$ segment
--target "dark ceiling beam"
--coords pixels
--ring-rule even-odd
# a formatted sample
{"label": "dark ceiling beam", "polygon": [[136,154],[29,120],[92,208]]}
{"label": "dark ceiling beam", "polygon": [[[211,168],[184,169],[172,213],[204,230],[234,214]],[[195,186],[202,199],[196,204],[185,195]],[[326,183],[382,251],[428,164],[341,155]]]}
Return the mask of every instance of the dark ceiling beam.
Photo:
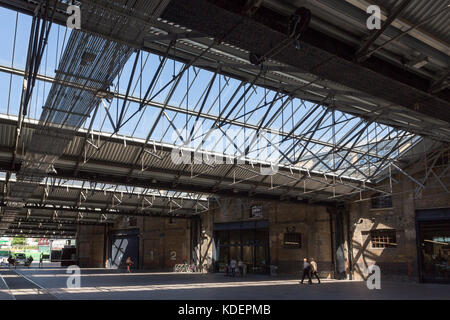
{"label": "dark ceiling beam", "polygon": [[91,218],[87,218],[79,221],[76,217],[58,217],[55,219],[51,218],[47,215],[33,215],[28,217],[16,215],[16,222],[31,223],[37,223],[50,224],[54,223],[57,224],[61,223],[65,225],[94,225],[98,226],[111,225],[114,223],[110,221],[104,221],[100,223],[98,219],[94,220]]}
{"label": "dark ceiling beam", "polygon": [[[188,192],[193,192],[207,194],[214,194],[226,198],[247,198],[252,191],[252,198],[256,200],[267,201],[280,201],[280,196],[275,194],[267,194],[263,193],[259,190],[255,194],[253,190],[243,190],[230,187],[227,188],[213,189],[213,185],[210,186],[185,183],[178,183],[175,187],[171,181],[158,181],[154,182],[152,178],[131,176],[128,180],[125,175],[116,175],[109,173],[105,173],[97,171],[89,171],[84,168],[78,173],[77,180],[94,181],[101,183],[105,183],[139,187]],[[73,174],[73,170],[55,164],[56,174],[51,174],[52,177],[67,179],[74,179]],[[335,203],[334,199],[330,199],[331,193],[326,193],[323,197],[329,200],[318,201],[317,204],[328,205]],[[7,163],[0,161],[0,171],[10,171],[9,163]],[[300,203],[309,203],[310,200],[306,199],[299,200],[291,197],[290,201]],[[18,163],[12,172],[20,171],[20,166]],[[158,169],[162,172],[168,173],[168,170]],[[303,189],[299,188],[297,191],[303,193]],[[91,159],[90,163],[97,163]],[[174,171],[174,175],[178,173]],[[62,157],[63,161],[66,158]]]}
{"label": "dark ceiling beam", "polygon": [[[78,202],[78,199],[72,197],[72,198],[54,196],[50,193],[45,200],[45,204],[52,204],[69,205],[68,203]],[[111,202],[106,199],[101,201],[97,201],[88,199],[85,201],[83,201],[81,207],[101,208],[103,209],[107,208],[111,206]],[[155,204],[152,206],[145,207],[147,211],[156,210],[162,211],[166,211],[170,208],[167,205]],[[117,210],[122,211],[128,211],[124,207],[135,207],[140,204],[135,203],[131,203],[124,201],[117,205]],[[193,213],[195,209],[188,207],[182,207],[177,210],[177,212]],[[32,197],[28,198],[30,205],[37,205],[40,201],[40,199],[36,197]],[[151,197],[151,195],[142,195],[145,197]],[[184,199],[186,200],[194,202],[195,200]],[[173,198],[173,200],[177,200],[177,198]],[[205,203],[203,200],[201,203]],[[110,193],[113,195],[115,193]],[[169,198],[167,196],[166,200]],[[120,194],[120,192],[117,193]]]}
{"label": "dark ceiling beam", "polygon": [[70,228],[60,227],[57,225],[53,227],[46,226],[32,225],[31,226],[24,223],[16,223],[12,223],[9,228],[9,230],[29,230],[36,231],[34,230],[45,231],[56,231],[63,232],[61,231],[72,233],[76,233],[77,230],[75,229]]}
{"label": "dark ceiling beam", "polygon": [[[119,137],[112,137],[108,135],[101,135],[101,141],[115,143],[122,145],[123,143],[123,138]],[[178,171],[172,171],[150,166],[147,170],[156,172],[167,173],[177,175]],[[2,124],[15,125],[18,120],[2,118],[0,121],[0,125]],[[352,150],[343,146],[342,151],[350,151],[363,155],[367,155],[375,157],[377,156],[372,153],[367,154],[363,151]],[[341,177],[342,181],[349,183],[355,183],[362,184],[359,180],[346,177]],[[127,146],[142,147],[143,143],[132,140],[127,141]],[[116,166],[128,167],[132,164],[117,164],[101,162],[97,162],[94,160],[90,160],[89,162],[100,164],[110,164]],[[68,132],[69,133],[80,138],[85,138],[85,131]],[[170,154],[173,150],[172,147],[163,145],[158,147],[163,151]],[[26,122],[26,128],[38,129],[38,125],[35,123]],[[279,171],[286,174],[290,174],[290,168],[280,167]],[[79,159],[65,156],[61,156],[61,160],[76,161]],[[311,176],[319,178],[323,178],[323,175],[315,172],[310,172]],[[0,147],[0,151],[11,152],[11,149]],[[323,143],[324,146],[331,147],[335,146],[331,143]],[[201,175],[202,177],[216,179],[217,177],[205,175]],[[373,184],[366,182],[366,185],[373,186]],[[230,178],[227,182],[234,182]],[[73,175],[71,179],[77,180]],[[250,128],[257,128],[257,125]],[[6,169],[1,169],[5,171],[10,171]],[[312,142],[316,142],[316,140],[311,140]],[[266,184],[265,186],[270,186],[270,184]],[[4,167],[1,165],[0,169]],[[287,133],[283,134],[287,136]],[[250,164],[247,161],[246,164]]]}
{"label": "dark ceiling beam", "polygon": [[55,239],[59,238],[64,239],[69,239],[75,238],[76,234],[77,233],[61,232],[55,232],[53,235],[53,232],[47,231],[37,231],[29,230],[32,232],[27,232],[21,233],[20,230],[16,231],[10,229],[8,230],[4,230],[0,231],[0,235],[2,236],[11,237],[15,237],[15,236],[19,237],[40,238],[48,238]]}
{"label": "dark ceiling beam", "polygon": [[429,91],[432,93],[436,93],[442,91],[446,89],[450,86],[450,80],[449,82],[450,74],[450,67],[449,69],[431,84]]}
{"label": "dark ceiling beam", "polygon": [[[113,174],[114,169],[120,169],[129,168],[130,164],[115,163],[110,161],[108,162],[91,159],[88,164],[104,166],[111,173],[104,173],[97,170],[90,170],[87,165],[82,168],[75,178],[72,170],[68,169],[67,166],[56,162],[54,166],[56,173],[49,173],[49,176],[59,178],[72,180],[93,181],[100,183],[107,183],[127,186],[158,189],[200,193],[205,194],[214,194],[225,197],[234,198],[248,198],[250,190],[253,198],[261,200],[279,201],[281,196],[270,192],[266,193],[262,190],[255,190],[249,188],[254,186],[270,188],[270,182],[262,183],[258,181],[245,181],[241,186],[249,187],[247,191],[231,186],[215,186],[215,181],[219,177],[205,174],[201,174],[200,178],[211,180],[211,185],[198,185],[185,182],[175,184],[170,179],[162,181],[158,178],[155,182],[153,177],[144,177],[140,175],[135,175],[128,178],[125,175]],[[156,167],[148,167],[146,171],[176,177],[180,172],[176,170]],[[11,171],[10,168],[0,161],[0,170],[8,172],[16,172],[20,169],[20,164],[16,164],[16,167]],[[323,203],[330,203],[335,202],[331,198],[334,194],[330,192],[321,192],[325,199]],[[299,193],[304,193],[304,187],[292,189],[287,186],[282,186],[278,190],[288,190]],[[76,158],[64,155],[58,159],[62,162],[75,162]],[[232,184],[234,181],[232,177],[223,178],[222,182]],[[191,172],[185,172],[182,176],[189,176]],[[308,200],[293,200],[291,201],[308,202]],[[356,186],[361,186],[363,182],[358,182]],[[350,179],[349,183],[356,183]],[[1,152],[7,149],[0,148]],[[367,186],[371,186],[371,183],[366,183]],[[305,191],[312,191],[310,188]],[[318,178],[323,176],[317,175]],[[342,181],[346,181],[343,177]]]}
{"label": "dark ceiling beam", "polygon": [[356,60],[361,63],[371,56],[367,54],[370,48],[375,42],[401,13],[411,2],[413,0],[404,0],[396,6],[389,16],[383,23],[380,29],[374,29],[369,35],[362,43],[360,47],[356,53]]}
{"label": "dark ceiling beam", "polygon": [[148,36],[144,37],[144,46],[146,42],[161,41],[169,40],[173,41],[185,39],[194,39],[203,38],[204,36],[203,34],[192,32],[187,32],[183,33],[175,33],[163,34],[152,36]]}
{"label": "dark ceiling beam", "polygon": [[[128,216],[151,217],[173,218],[178,219],[188,219],[196,216],[195,212],[189,213],[178,214],[177,215],[178,211],[173,211],[173,213],[158,213],[150,212],[150,208],[142,210],[138,209],[138,210],[109,209],[101,208],[93,208],[88,205],[84,206],[69,206],[47,203],[49,204],[42,205],[31,203],[27,203],[24,207],[25,209],[51,211],[80,213],[87,214],[96,214],[100,215],[103,214],[107,215]],[[6,207],[6,203],[0,203],[0,207]]]}
{"label": "dark ceiling beam", "polygon": [[[361,64],[354,63],[355,48],[318,31],[309,28],[303,34],[300,40],[302,45],[300,50],[296,50],[293,46],[287,47],[273,58],[278,61],[298,68],[300,72],[308,72],[323,79],[327,79],[373,96],[382,98],[411,110],[417,111],[425,115],[450,123],[450,90],[444,90],[438,95],[428,94],[429,81],[404,69],[373,56]],[[225,42],[257,54],[262,55],[274,46],[287,38],[283,25],[279,20],[288,18],[283,16],[277,20],[268,18],[269,13],[260,9],[254,16],[255,21],[247,18],[203,0],[172,0],[161,17],[212,37],[221,39]],[[227,9],[231,7],[237,1],[228,1]]]}

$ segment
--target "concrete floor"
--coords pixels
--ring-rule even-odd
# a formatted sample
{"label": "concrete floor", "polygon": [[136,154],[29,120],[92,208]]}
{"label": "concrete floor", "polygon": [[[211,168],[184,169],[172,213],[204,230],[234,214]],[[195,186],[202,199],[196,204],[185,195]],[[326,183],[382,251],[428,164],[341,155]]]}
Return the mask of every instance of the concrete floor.
{"label": "concrete floor", "polygon": [[[0,280],[0,299],[11,299],[11,293],[15,299],[116,299],[120,300],[133,299],[142,299],[193,300],[197,299],[212,300],[218,299],[229,300],[239,300],[243,299],[256,300],[266,299],[271,300],[342,299],[360,299],[364,300],[383,299],[443,299],[450,300],[450,285],[381,282],[381,290],[368,290],[365,282],[353,281],[323,280],[321,284],[299,284],[299,279],[250,275],[244,278],[235,278],[225,277],[221,274],[197,274],[163,273],[136,271],[130,274],[115,270],[99,269],[81,269],[81,288],[67,289],[67,283],[68,275],[65,268],[58,267],[49,263],[39,270],[34,263],[31,268],[18,268],[14,271],[9,271],[4,268],[0,270],[3,280]],[[9,289],[4,285],[9,285]]]}

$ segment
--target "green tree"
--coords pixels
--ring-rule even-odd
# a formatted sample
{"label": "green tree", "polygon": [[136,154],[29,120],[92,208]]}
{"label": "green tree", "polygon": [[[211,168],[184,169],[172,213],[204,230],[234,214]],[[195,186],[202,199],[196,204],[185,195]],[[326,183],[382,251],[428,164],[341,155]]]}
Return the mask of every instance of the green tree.
{"label": "green tree", "polygon": [[15,245],[25,245],[26,241],[26,238],[22,237],[15,237],[12,242],[13,247]]}

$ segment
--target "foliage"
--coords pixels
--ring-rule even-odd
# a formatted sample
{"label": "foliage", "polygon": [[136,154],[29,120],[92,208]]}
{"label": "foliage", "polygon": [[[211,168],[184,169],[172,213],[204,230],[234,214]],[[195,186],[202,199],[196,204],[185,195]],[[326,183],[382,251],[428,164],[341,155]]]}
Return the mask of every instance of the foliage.
{"label": "foliage", "polygon": [[16,237],[14,238],[13,239],[12,243],[13,247],[15,245],[25,245],[26,241],[26,238],[24,237]]}

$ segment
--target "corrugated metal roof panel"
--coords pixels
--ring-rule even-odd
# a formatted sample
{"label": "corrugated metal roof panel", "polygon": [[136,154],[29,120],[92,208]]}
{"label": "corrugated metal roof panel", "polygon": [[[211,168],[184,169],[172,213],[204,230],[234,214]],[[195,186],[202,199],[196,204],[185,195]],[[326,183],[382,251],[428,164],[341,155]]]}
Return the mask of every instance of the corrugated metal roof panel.
{"label": "corrugated metal roof panel", "polygon": [[[420,23],[429,17],[442,12],[446,7],[450,5],[450,0],[413,0],[399,16],[415,25]],[[449,21],[450,17],[450,11],[447,10],[447,12],[439,15],[435,18],[423,24],[420,28],[435,37],[450,44],[450,25]],[[390,11],[398,4],[399,0],[380,0],[376,2]]]}

